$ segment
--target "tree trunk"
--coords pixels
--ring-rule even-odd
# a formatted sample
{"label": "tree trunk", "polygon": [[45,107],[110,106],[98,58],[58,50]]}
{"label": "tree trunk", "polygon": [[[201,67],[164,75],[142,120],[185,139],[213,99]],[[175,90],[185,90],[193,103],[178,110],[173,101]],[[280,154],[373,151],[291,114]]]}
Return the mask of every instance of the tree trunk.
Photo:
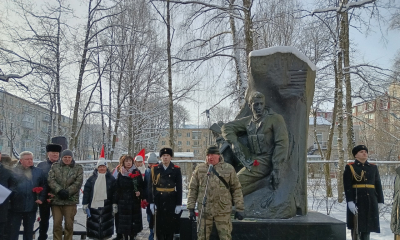
{"label": "tree trunk", "polygon": [[170,2],[171,1],[167,0],[167,47],[168,67],[168,85],[169,105],[169,131],[170,137],[169,135],[170,146],[173,150],[174,148],[174,138],[173,111],[172,80],[172,70],[171,49],[171,38],[170,27],[171,29],[170,22]]}
{"label": "tree trunk", "polygon": [[76,94],[73,115],[71,131],[71,139],[69,148],[73,151],[76,148],[78,139],[78,135],[77,131],[78,125],[78,117],[80,102],[83,79],[83,76],[87,62],[87,56],[89,40],[91,20],[92,19],[91,6],[92,0],[89,1],[88,16],[86,29],[85,38],[83,52],[81,57],[80,68],[78,78]]}
{"label": "tree trunk", "polygon": [[251,9],[253,2],[253,0],[243,0],[244,14],[244,28],[245,40],[246,60],[247,67],[249,67],[249,55],[252,50],[253,52],[253,41],[252,26],[252,22]]}
{"label": "tree trunk", "polygon": [[230,10],[230,25],[232,36],[234,57],[237,80],[238,99],[239,107],[242,107],[245,103],[245,88],[246,90],[244,73],[242,67],[240,57],[239,41],[238,39],[236,30],[235,19],[233,15],[234,11],[233,6],[235,2],[235,0],[230,0],[229,6]]}
{"label": "tree trunk", "polygon": [[[353,125],[352,108],[351,89],[351,85],[349,69],[350,64],[349,51],[349,30],[348,11],[342,13],[342,24],[343,24],[342,28],[343,34],[342,32],[343,39],[340,41],[343,41],[343,48],[342,48],[344,56],[344,75],[345,79],[346,97],[346,106],[347,140],[347,155],[348,155],[347,159],[353,159],[352,150],[355,145],[355,141]],[[342,4],[347,4],[349,0],[344,0]]]}
{"label": "tree trunk", "polygon": [[61,62],[60,55],[60,41],[61,27],[60,20],[61,16],[61,12],[59,12],[59,15],[57,19],[57,29],[56,48],[56,93],[55,91],[56,97],[58,114],[57,121],[57,127],[58,131],[57,132],[58,136],[61,136],[62,132],[61,131],[61,123],[62,115],[60,95],[60,66]]}

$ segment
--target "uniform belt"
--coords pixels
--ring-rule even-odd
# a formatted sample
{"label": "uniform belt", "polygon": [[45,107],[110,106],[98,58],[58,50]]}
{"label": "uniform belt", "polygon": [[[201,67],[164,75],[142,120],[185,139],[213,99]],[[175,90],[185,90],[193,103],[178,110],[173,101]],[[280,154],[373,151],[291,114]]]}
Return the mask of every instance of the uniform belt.
{"label": "uniform belt", "polygon": [[355,184],[351,186],[353,187],[351,188],[375,188],[375,186],[371,184]]}
{"label": "uniform belt", "polygon": [[160,192],[171,192],[175,191],[175,188],[158,188],[157,186],[156,190]]}

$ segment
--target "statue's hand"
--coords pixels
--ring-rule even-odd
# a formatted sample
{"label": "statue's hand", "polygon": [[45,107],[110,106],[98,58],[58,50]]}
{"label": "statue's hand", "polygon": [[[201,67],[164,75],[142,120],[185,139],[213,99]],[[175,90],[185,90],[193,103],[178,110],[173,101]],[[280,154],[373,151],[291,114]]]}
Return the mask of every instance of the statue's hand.
{"label": "statue's hand", "polygon": [[278,187],[279,183],[279,171],[278,169],[274,169],[271,174],[272,186],[275,191]]}
{"label": "statue's hand", "polygon": [[244,154],[242,153],[238,142],[232,142],[232,150],[234,154],[235,154],[237,158],[241,159],[242,157],[244,160]]}

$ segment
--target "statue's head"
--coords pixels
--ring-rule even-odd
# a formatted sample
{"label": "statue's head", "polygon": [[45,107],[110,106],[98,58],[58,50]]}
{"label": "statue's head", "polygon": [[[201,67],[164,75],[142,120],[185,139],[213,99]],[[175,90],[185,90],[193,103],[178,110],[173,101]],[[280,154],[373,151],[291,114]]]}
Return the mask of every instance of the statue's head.
{"label": "statue's head", "polygon": [[265,96],[261,93],[256,91],[251,94],[249,101],[250,109],[252,110],[253,116],[257,118],[261,117],[264,113],[265,107]]}

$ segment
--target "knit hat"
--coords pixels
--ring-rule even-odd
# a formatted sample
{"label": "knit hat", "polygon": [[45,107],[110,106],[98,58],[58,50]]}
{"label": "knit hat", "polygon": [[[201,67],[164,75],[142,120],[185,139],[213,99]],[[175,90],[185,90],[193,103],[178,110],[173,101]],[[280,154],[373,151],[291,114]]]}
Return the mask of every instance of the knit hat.
{"label": "knit hat", "polygon": [[61,157],[62,158],[65,156],[71,156],[73,159],[73,152],[71,150],[67,149],[63,151],[62,150]]}
{"label": "knit hat", "polygon": [[156,154],[153,152],[151,152],[147,160],[148,163],[151,164],[157,164],[158,162]]}
{"label": "knit hat", "polygon": [[62,146],[58,144],[51,143],[47,145],[46,146],[46,152],[59,152],[59,154],[62,150]]}
{"label": "knit hat", "polygon": [[96,168],[98,168],[100,166],[106,166],[107,168],[107,164],[106,160],[102,159],[99,159],[97,162]]}
{"label": "knit hat", "polygon": [[220,155],[220,152],[218,147],[216,146],[209,146],[206,151],[206,155],[211,154],[216,154]]}
{"label": "knit hat", "polygon": [[173,150],[171,148],[165,147],[166,148],[162,148],[159,153],[160,158],[163,154],[169,154],[172,158],[173,156]]}
{"label": "knit hat", "polygon": [[139,155],[137,156],[136,156],[134,160],[138,162],[143,162],[143,157]]}
{"label": "knit hat", "polygon": [[366,150],[367,154],[368,152],[368,148],[364,145],[359,145],[357,146],[352,149],[352,153],[354,157],[355,157],[355,156],[358,152],[362,150]]}

